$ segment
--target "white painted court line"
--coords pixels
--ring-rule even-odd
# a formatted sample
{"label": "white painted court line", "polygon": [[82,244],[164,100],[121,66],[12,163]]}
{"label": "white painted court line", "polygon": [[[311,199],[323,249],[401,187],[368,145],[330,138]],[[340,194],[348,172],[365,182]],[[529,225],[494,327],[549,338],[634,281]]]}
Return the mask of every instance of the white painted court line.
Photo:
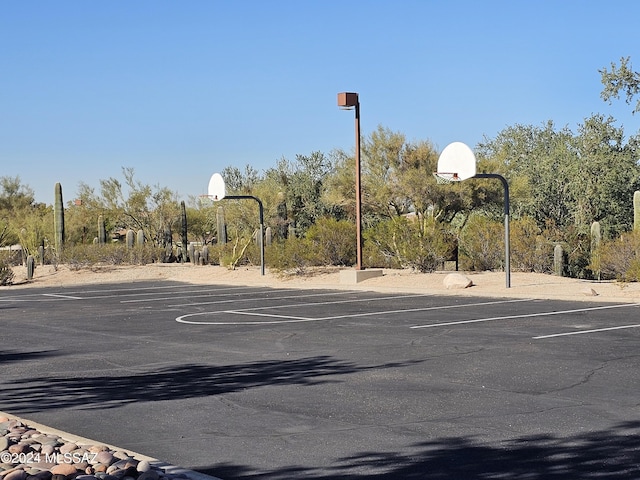
{"label": "white painted court line", "polygon": [[[175,319],[176,322],[180,323],[196,325],[215,325],[219,326],[240,325],[267,325],[293,323],[310,322],[320,321],[317,319],[303,317],[289,316],[270,314],[251,313],[228,310],[229,311],[209,312],[204,312],[193,314],[187,314],[180,316]],[[251,321],[237,322],[239,321],[223,322],[190,320],[186,320],[187,317],[191,317],[204,315],[208,314],[226,314],[245,315],[265,317],[274,317],[280,319],[273,321]]]}
{"label": "white painted court line", "polygon": [[640,328],[640,324],[636,324],[634,325],[628,325],[604,328],[585,330],[553,334],[537,336],[532,338],[537,340],[557,337],[577,335],[602,332],[617,330],[636,328]]}
{"label": "white painted court line", "polygon": [[[171,292],[167,292],[168,289],[176,290],[181,290],[180,294],[190,293],[191,294],[173,298],[193,298],[192,292],[201,293],[210,290],[216,292],[216,295],[226,295],[239,290],[254,289],[257,287],[247,286],[226,286],[215,290],[211,290],[211,287],[219,287],[216,285],[173,285],[169,286],[160,286],[136,288],[135,293],[125,293],[115,294],[115,292],[130,292],[133,290],[125,288],[75,291],[70,291],[63,294],[43,293],[15,294],[10,297],[0,298],[0,302],[6,302],[43,301],[42,296],[84,300],[103,299],[129,297],[156,296],[170,296]],[[157,297],[152,299],[131,300],[131,301],[124,300],[119,303],[125,303],[139,301],[158,301]],[[105,295],[91,295],[97,293],[108,293]],[[192,289],[185,293],[186,288]]]}
{"label": "white painted court line", "polygon": [[[250,288],[256,288],[254,287],[240,287],[227,290],[223,289],[219,290],[206,289],[206,287],[198,287],[190,286],[191,290],[185,291],[183,290],[179,292],[182,296],[171,296],[171,292],[164,291],[162,292],[140,292],[106,295],[102,295],[88,296],[83,298],[95,299],[112,298],[154,296],[156,297],[162,295],[165,299],[166,297],[175,298],[189,298],[199,296],[197,295],[193,295],[194,293],[198,294],[202,292],[215,292],[216,295],[226,294],[240,290]],[[149,299],[123,300],[119,303],[140,302],[148,302],[157,301],[157,298],[151,298]],[[114,290],[114,292],[120,291],[122,290]],[[200,296],[208,296],[207,294]]]}
{"label": "white painted court line", "polygon": [[[9,302],[18,303],[30,302],[31,303],[38,303],[57,299],[64,300],[84,300],[84,298],[69,295],[57,294],[45,294],[40,293],[36,294],[32,294],[28,296],[24,295],[17,296],[4,298],[0,298],[0,303],[4,302],[9,303]],[[47,298],[41,298],[43,297],[49,297]]]}
{"label": "white painted court line", "polygon": [[445,322],[433,324],[412,326],[410,328],[414,329],[429,328],[460,325],[487,322],[503,320],[550,316],[593,311],[629,307],[636,307],[640,306],[640,303],[627,304],[619,304],[584,308],[560,311],[545,312],[541,312],[529,314],[511,315],[505,316],[484,318],[451,322]]}
{"label": "white painted court line", "polygon": [[[326,320],[322,318],[295,317],[277,314],[262,314],[257,312],[263,310],[311,306],[318,306],[349,303],[356,303],[386,300],[396,298],[404,298],[423,297],[429,295],[413,294],[412,295],[381,297],[357,299],[340,300],[324,302],[311,302],[280,305],[264,306],[241,309],[207,312],[199,312],[180,316],[176,318],[177,322],[182,323],[206,325],[262,325],[280,323],[288,323],[317,321]],[[284,320],[268,322],[265,321],[225,322],[189,321],[184,319],[190,317],[208,315],[218,315],[220,314],[227,314],[263,316],[267,316],[284,319]],[[305,298],[313,296],[318,296],[334,294],[354,294],[350,291],[344,292],[326,292],[310,295],[294,295],[283,297],[286,298]],[[261,298],[255,300],[265,300]]]}
{"label": "white painted court line", "polygon": [[[176,322],[183,323],[205,325],[265,325],[276,324],[325,321],[390,314],[391,315],[414,312],[439,310],[519,302],[532,301],[528,299],[501,300],[458,305],[450,305],[412,308],[408,309],[383,310],[314,318],[263,313],[260,310],[301,306],[319,306],[332,304],[351,303],[374,300],[386,300],[391,299],[421,297],[431,295],[408,295],[404,296],[381,297],[374,299],[362,299],[327,302],[316,302],[252,308],[211,312],[201,312],[183,315],[176,318]],[[216,322],[189,320],[184,320],[189,317],[219,314],[256,316],[278,318],[283,320],[271,321],[245,321],[241,322],[233,321]]]}
{"label": "white painted court line", "polygon": [[78,300],[82,300],[86,298],[82,297],[77,297],[68,295],[56,294],[42,294],[43,296],[59,298],[64,299]]}
{"label": "white painted court line", "polygon": [[236,311],[231,310],[224,313],[241,315],[273,318],[277,318],[279,320],[267,321],[234,322],[244,325],[258,325],[273,324],[290,323],[311,322],[325,320],[321,318],[314,318],[293,316],[274,314],[250,312]]}
{"label": "white painted court line", "polygon": [[[235,289],[230,291],[210,290],[209,293],[200,294],[201,290],[194,291],[199,294],[189,294],[175,296],[173,295],[168,296],[166,292],[161,293],[170,300],[174,300],[190,298],[215,297],[234,295],[238,296],[249,295],[255,295],[256,291],[246,292],[242,292],[234,293],[238,290],[242,290],[251,288],[255,290],[256,287],[244,287],[241,289]],[[142,298],[144,299],[123,300],[119,303],[132,303],[157,302],[158,298]],[[213,304],[220,302],[218,301],[213,301],[211,302],[204,302],[168,305],[168,307],[180,307],[192,305],[204,305],[212,303]],[[268,290],[271,292],[290,291],[290,289],[278,289]],[[160,295],[157,293],[152,294],[145,294],[148,295]],[[133,294],[129,296],[136,296]]]}
{"label": "white painted court line", "polygon": [[[223,288],[212,290],[210,289],[216,285],[172,285],[170,286],[143,287],[133,290],[125,288],[110,289],[75,291],[67,292],[65,296],[83,295],[77,299],[102,299],[131,297],[154,296],[168,296],[172,292],[167,292],[168,289],[179,290],[184,297],[174,297],[177,298],[189,298],[192,296],[184,294],[191,292],[199,293],[208,291],[214,291],[218,294],[222,294],[225,292],[231,292],[257,287],[245,286],[226,286]],[[64,294],[44,294],[38,293],[33,295],[40,296],[44,295],[55,296]],[[152,299],[138,301],[157,301],[157,299]],[[104,295],[92,295],[90,294],[107,293]],[[128,300],[124,300],[120,303],[126,303]],[[118,294],[114,292],[127,292]],[[186,288],[192,289],[185,292]]]}
{"label": "white painted court line", "polygon": [[[304,295],[298,294],[288,295],[277,297],[257,297],[246,299],[244,298],[240,300],[244,302],[253,301],[280,300],[284,299],[299,298],[304,298],[320,296],[335,295],[346,295],[354,292],[345,291],[347,292],[325,292],[321,293]],[[231,303],[239,301],[237,297],[232,299],[218,300],[215,301],[180,304],[174,304],[166,306],[169,308],[183,307]],[[291,288],[287,288],[283,289],[270,289],[268,293],[285,292],[290,292]],[[255,295],[255,291],[250,293]],[[264,307],[267,308],[275,308],[273,307]]]}
{"label": "white painted court line", "polygon": [[[284,308],[291,308],[313,306],[320,306],[353,303],[359,303],[381,301],[393,299],[412,298],[429,296],[430,295],[414,294],[409,295],[363,298],[318,302],[290,303],[292,304],[264,306],[239,309],[234,309],[235,312],[253,312],[257,311]],[[292,295],[291,298],[304,298],[316,295]],[[349,291],[343,294],[352,294],[354,293]],[[330,292],[327,294],[335,294],[335,292]],[[205,312],[201,312],[201,314],[205,314]],[[321,296],[322,294],[316,294]]]}
{"label": "white painted court line", "polygon": [[429,307],[422,307],[403,309],[390,310],[370,312],[366,312],[354,314],[347,314],[321,318],[324,320],[331,320],[345,318],[349,318],[380,315],[389,314],[408,313],[425,311],[440,310],[454,309],[475,306],[481,306],[498,304],[519,302],[530,301],[530,299],[518,299],[514,300],[504,300],[484,302],[480,302],[471,304],[453,305],[445,305]]}
{"label": "white painted court line", "polygon": [[[145,287],[137,286],[137,282],[133,282],[126,284],[117,284],[120,285],[128,285],[128,287],[122,286],[117,288],[87,289],[75,291],[68,291],[67,294],[89,294],[102,293],[125,292],[131,292],[133,287],[135,287],[135,292],[138,293],[145,291],[160,290],[194,288],[202,287],[203,288],[215,286],[213,285],[205,285],[183,284],[166,285],[156,286],[149,286]],[[234,288],[229,285],[224,288]],[[247,287],[239,287],[242,288],[249,288]],[[67,288],[73,288],[72,286]]]}

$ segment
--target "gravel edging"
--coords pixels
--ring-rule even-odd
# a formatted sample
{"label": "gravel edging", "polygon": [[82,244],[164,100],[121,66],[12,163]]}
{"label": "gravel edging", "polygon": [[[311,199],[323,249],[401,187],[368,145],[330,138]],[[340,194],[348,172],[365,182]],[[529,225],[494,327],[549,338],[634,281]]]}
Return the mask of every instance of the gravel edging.
{"label": "gravel edging", "polygon": [[0,480],[221,480],[214,477],[163,462],[157,459],[89,439],[64,432],[0,411]]}

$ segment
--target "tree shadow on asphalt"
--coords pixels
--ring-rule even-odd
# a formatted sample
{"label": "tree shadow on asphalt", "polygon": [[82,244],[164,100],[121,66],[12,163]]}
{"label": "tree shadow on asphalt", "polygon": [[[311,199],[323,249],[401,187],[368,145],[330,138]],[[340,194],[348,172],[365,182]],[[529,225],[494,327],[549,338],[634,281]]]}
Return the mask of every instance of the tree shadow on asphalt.
{"label": "tree shadow on asphalt", "polygon": [[1,384],[0,405],[10,409],[15,412],[29,413],[61,408],[101,409],[118,407],[131,403],[183,399],[218,395],[257,387],[279,385],[297,385],[310,386],[339,381],[338,376],[370,370],[396,368],[412,364],[418,361],[388,363],[370,366],[358,366],[354,363],[335,360],[328,356],[317,356],[293,360],[273,360],[221,366],[190,364],[146,372],[135,373],[118,371],[113,376],[83,377],[66,376],[62,377],[48,376],[9,381]]}
{"label": "tree shadow on asphalt", "polygon": [[46,351],[20,351],[10,350],[8,351],[0,351],[0,364],[15,362],[19,362],[26,361],[32,359],[37,359],[60,354],[57,352],[52,350]]}
{"label": "tree shadow on asphalt", "polygon": [[623,480],[640,477],[640,421],[620,423],[610,429],[561,437],[547,435],[525,436],[493,445],[477,443],[470,437],[458,437],[439,439],[411,446],[402,452],[371,453],[367,452],[343,458],[330,466],[321,468],[308,468],[293,466],[270,471],[258,471],[249,467],[227,464],[208,467],[194,467],[196,471],[224,479],[256,480],[261,479],[280,480],[298,478],[322,480],[401,479],[449,480],[454,479],[492,479],[507,478],[511,480],[596,479]]}

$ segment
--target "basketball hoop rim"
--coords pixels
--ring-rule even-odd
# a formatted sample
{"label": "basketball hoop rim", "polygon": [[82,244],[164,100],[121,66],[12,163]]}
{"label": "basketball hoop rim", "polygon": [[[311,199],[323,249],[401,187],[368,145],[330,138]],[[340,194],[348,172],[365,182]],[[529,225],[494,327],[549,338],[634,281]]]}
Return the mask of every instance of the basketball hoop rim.
{"label": "basketball hoop rim", "polygon": [[218,199],[217,195],[201,194],[200,193],[199,198],[205,198],[209,199],[213,201],[218,201]]}
{"label": "basketball hoop rim", "polygon": [[459,182],[462,180],[459,176],[457,172],[433,172],[433,176],[437,179],[435,180],[441,180],[445,183],[454,182]]}

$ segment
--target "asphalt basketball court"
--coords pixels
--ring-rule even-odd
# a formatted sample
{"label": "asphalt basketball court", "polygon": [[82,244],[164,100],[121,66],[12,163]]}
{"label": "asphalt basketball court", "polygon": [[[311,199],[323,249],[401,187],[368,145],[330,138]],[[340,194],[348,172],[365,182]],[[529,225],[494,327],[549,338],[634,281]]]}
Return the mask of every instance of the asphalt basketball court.
{"label": "asphalt basketball court", "polygon": [[640,475],[639,367],[640,311],[637,304],[607,304],[516,299],[439,297],[428,295],[322,290],[304,290],[230,286],[199,286],[167,282],[140,282],[131,284],[1,291],[0,314],[2,331],[0,409],[58,429],[114,445],[221,478],[520,478],[624,478]]}

